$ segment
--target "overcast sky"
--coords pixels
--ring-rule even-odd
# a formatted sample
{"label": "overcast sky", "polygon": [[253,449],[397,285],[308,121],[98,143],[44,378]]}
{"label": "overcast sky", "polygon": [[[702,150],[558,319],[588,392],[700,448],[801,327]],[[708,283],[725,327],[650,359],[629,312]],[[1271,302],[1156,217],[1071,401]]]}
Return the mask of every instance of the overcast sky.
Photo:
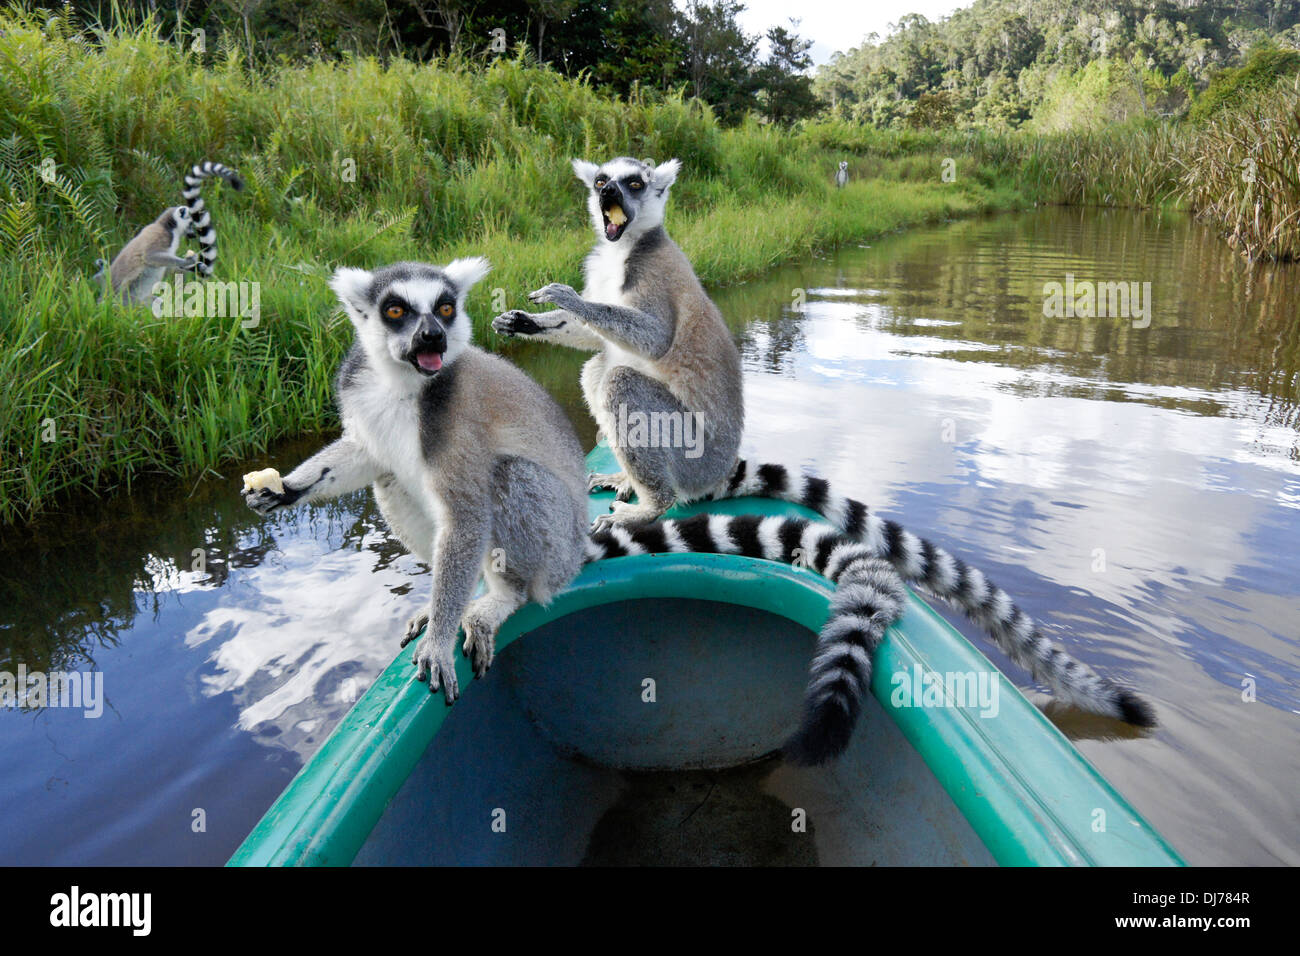
{"label": "overcast sky", "polygon": [[747,8],[738,18],[746,31],[752,34],[763,34],[771,25],[787,26],[791,15],[802,19],[796,31],[800,36],[815,41],[810,53],[816,65],[826,63],[835,51],[845,51],[860,44],[867,35],[874,31],[884,37],[888,31],[888,25],[908,13],[920,13],[931,21],[950,14],[957,8],[970,5],[973,0],[804,0],[795,4],[787,0],[742,0]]}

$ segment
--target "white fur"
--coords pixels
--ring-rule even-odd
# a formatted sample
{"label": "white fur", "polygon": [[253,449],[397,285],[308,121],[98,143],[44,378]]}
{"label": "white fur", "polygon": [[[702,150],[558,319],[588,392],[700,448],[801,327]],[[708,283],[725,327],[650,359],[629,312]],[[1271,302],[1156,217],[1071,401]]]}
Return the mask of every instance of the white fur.
{"label": "white fur", "polygon": [[654,187],[659,188],[670,187],[675,182],[677,175],[681,168],[681,163],[679,159],[674,158],[656,167],[653,172],[652,182]]}
{"label": "white fur", "polygon": [[484,278],[491,270],[490,262],[483,256],[456,259],[442,268],[442,272],[461,290],[462,300],[466,292]]}
{"label": "white fur", "polygon": [[[402,353],[405,346],[378,317],[378,302],[369,298],[374,275],[365,269],[339,268],[329,282],[355,328],[360,343],[375,374],[362,377],[346,390],[342,412],[344,430],[392,475],[433,524],[437,524],[436,501],[427,492],[427,469],[420,443],[417,396],[428,379],[410,365]],[[468,290],[488,273],[491,265],[482,256],[455,260],[442,270],[457,291],[457,316],[447,329],[448,344],[443,356],[444,368],[452,363],[472,341],[472,320],[463,307]],[[395,282],[388,289],[402,296],[419,312],[432,312],[437,300],[449,286],[440,279],[414,279]]]}

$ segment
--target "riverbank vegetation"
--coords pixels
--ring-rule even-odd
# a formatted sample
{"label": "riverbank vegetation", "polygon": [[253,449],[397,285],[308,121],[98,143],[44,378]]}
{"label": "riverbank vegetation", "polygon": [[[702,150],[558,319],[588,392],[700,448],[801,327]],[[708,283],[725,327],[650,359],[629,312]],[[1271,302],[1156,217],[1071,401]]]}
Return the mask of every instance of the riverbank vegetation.
{"label": "riverbank vegetation", "polygon": [[[564,17],[527,20],[529,41],[499,53],[479,49],[496,27],[464,19],[453,43],[436,26],[427,45],[405,43],[396,25],[370,50],[343,47],[346,32],[327,29],[343,13],[327,3],[295,40],[258,21],[223,22],[215,6],[196,5],[204,33],[156,19],[97,21],[75,10],[0,12],[0,485],[0,527],[52,509],[74,492],[105,493],[151,473],[194,479],[248,458],[276,439],[332,426],[331,376],[351,333],[335,312],[325,279],[336,266],[486,253],[495,269],[469,302],[481,345],[502,347],[487,326],[498,308],[524,306],[524,293],[551,280],[579,284],[582,258],[593,240],[569,157],[676,156],[685,164],[669,210],[669,227],[708,284],[735,281],[819,249],[919,223],[1046,202],[1145,206],[1180,203],[1219,222],[1241,250],[1254,257],[1300,255],[1300,190],[1295,183],[1300,103],[1287,56],[1243,57],[1226,80],[1191,77],[1184,113],[1213,98],[1195,118],[1131,117],[1109,124],[988,123],[987,109],[946,95],[940,70],[931,88],[914,87],[907,111],[879,118],[861,113],[842,91],[810,113],[803,95],[826,84],[799,81],[803,42],[789,32],[773,49],[786,60],[729,59],[739,42],[733,2],[687,5],[696,28],[669,30],[686,70],[643,83],[585,61],[596,53],[562,39],[589,3],[575,1]],[[234,165],[249,183],[243,192],[204,187],[219,235],[218,279],[258,286],[257,313],[168,315],[99,300],[86,277],[164,207],[178,202],[181,171],[202,157]],[[618,54],[631,62],[653,57],[645,34],[619,21],[639,45]],[[849,161],[850,185],[837,191],[831,176],[839,160]],[[600,16],[631,18],[629,6],[610,2]],[[1064,103],[1060,87],[1046,88],[1041,103]]]}

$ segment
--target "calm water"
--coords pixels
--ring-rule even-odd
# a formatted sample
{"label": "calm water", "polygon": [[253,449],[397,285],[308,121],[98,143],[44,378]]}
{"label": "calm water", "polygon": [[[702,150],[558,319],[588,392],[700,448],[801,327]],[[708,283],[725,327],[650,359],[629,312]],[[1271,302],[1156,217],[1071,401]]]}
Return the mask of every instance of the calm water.
{"label": "calm water", "polygon": [[[1113,727],[1064,712],[1052,716],[1086,754],[1192,863],[1299,863],[1300,563],[1300,316],[1300,269],[1250,269],[1198,225],[1131,214],[1048,210],[920,230],[830,255],[715,294],[743,346],[747,380],[747,455],[815,468],[842,488],[980,565],[1088,662],[1139,687],[1155,701],[1163,725],[1150,736],[1110,736]],[[423,567],[391,541],[366,494],[267,521],[246,512],[234,490],[240,466],[223,482],[148,489],[24,532],[8,532],[0,548],[0,667],[102,671],[106,702],[99,719],[61,708],[0,711],[0,864],[221,863],[396,650],[396,634],[430,587]],[[1150,327],[1134,329],[1131,318],[1044,318],[1044,283],[1065,281],[1150,281]],[[577,355],[526,349],[515,356],[566,404],[588,445],[594,436],[576,391]],[[286,470],[315,442],[281,448],[267,460]]]}

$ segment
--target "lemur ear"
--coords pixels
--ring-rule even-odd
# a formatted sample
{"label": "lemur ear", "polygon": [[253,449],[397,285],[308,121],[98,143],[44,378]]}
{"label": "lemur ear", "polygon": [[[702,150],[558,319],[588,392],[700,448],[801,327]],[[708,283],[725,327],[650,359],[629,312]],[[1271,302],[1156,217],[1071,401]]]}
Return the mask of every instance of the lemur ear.
{"label": "lemur ear", "polygon": [[476,284],[487,275],[491,268],[490,262],[485,257],[468,257],[455,260],[443,267],[442,271],[452,282],[456,287],[459,294],[463,296]]}
{"label": "lemur ear", "polygon": [[353,314],[359,318],[364,315],[364,309],[366,302],[366,295],[371,284],[373,277],[369,271],[357,268],[341,267],[334,274],[329,283],[341,303]]}
{"label": "lemur ear", "polygon": [[656,187],[665,188],[673,184],[681,167],[681,161],[675,158],[655,167],[653,174],[653,182]]}
{"label": "lemur ear", "polygon": [[589,187],[593,186],[595,178],[599,168],[596,164],[580,159],[575,158],[571,160],[574,173],[579,180]]}

